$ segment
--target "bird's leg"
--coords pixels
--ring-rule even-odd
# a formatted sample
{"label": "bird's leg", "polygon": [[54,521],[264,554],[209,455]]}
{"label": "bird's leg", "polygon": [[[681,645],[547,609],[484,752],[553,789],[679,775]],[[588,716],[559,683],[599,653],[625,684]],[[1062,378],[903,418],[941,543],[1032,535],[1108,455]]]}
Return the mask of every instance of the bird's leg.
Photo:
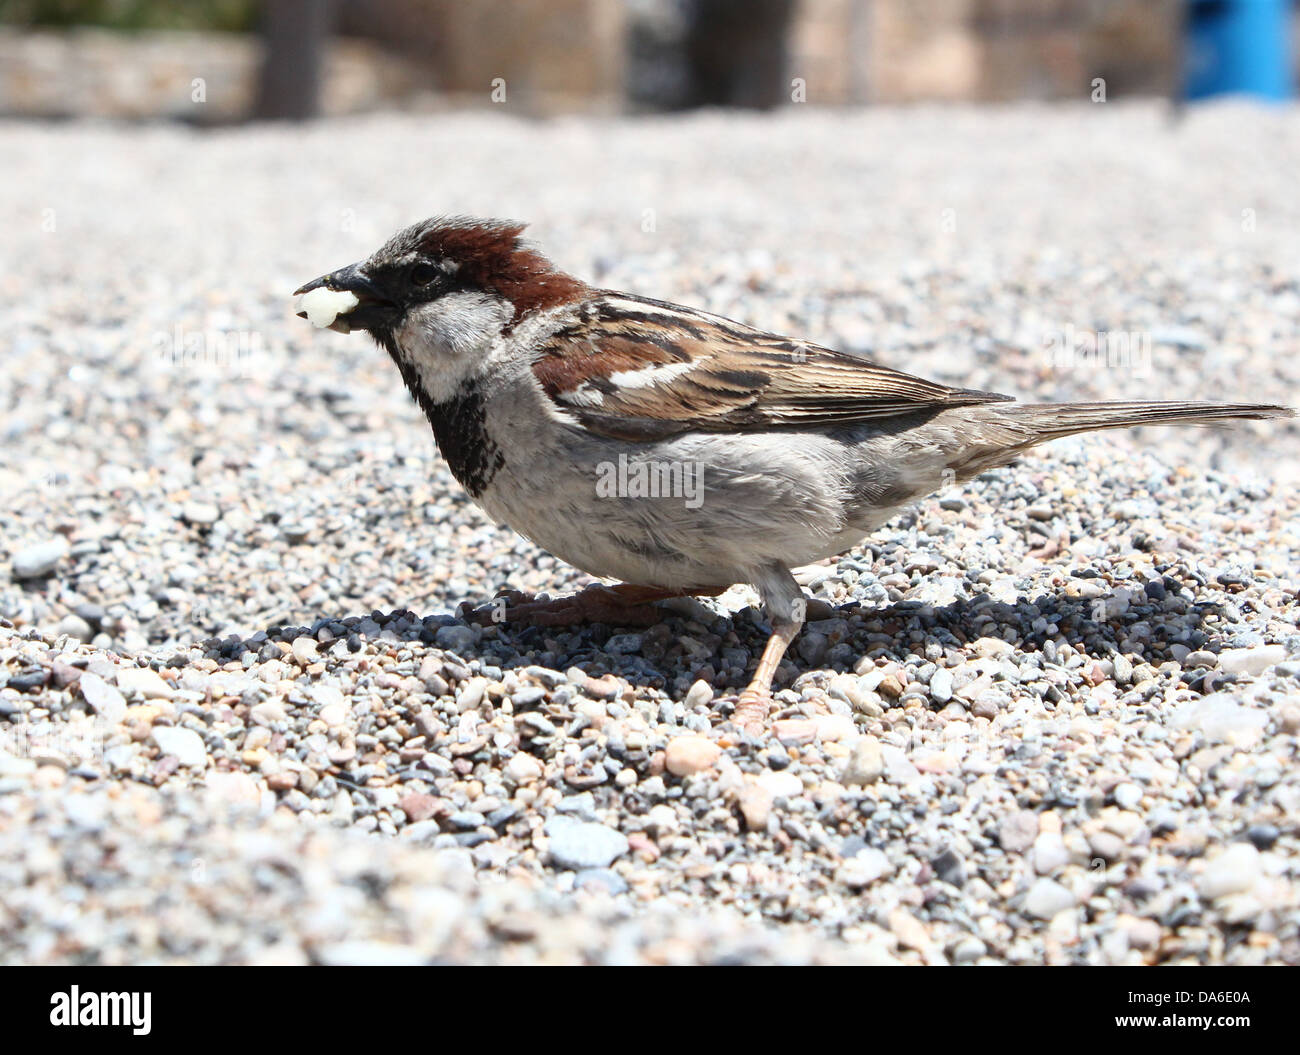
{"label": "bird's leg", "polygon": [[536,601],[517,591],[508,591],[500,595],[490,604],[471,613],[470,620],[481,624],[500,623],[546,626],[564,626],[585,623],[631,626],[650,626],[663,620],[664,611],[652,605],[655,601],[684,596],[716,596],[730,587],[720,586],[681,589],[622,584],[610,586],[593,584],[573,595],[546,601]]}
{"label": "bird's leg", "polygon": [[772,631],[751,681],[738,697],[731,720],[736,727],[751,735],[762,735],[773,704],[771,693],[772,682],[781,660],[802,626],[806,615],[807,604],[797,584],[786,568],[778,567],[756,584],[763,596],[772,626]]}
{"label": "bird's leg", "polygon": [[800,623],[790,622],[774,626],[754,675],[746,689],[740,694],[732,716],[732,722],[741,729],[753,735],[761,734],[773,704],[771,693],[772,681],[781,660],[800,627]]}

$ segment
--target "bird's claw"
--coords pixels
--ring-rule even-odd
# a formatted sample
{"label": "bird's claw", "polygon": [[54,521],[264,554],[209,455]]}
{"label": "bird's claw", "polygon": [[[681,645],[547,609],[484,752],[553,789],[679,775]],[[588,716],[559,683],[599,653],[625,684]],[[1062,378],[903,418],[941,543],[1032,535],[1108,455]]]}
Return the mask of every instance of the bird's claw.
{"label": "bird's claw", "polygon": [[769,717],[775,704],[770,694],[750,687],[741,692],[732,711],[731,722],[741,732],[752,737],[759,737],[767,733]]}

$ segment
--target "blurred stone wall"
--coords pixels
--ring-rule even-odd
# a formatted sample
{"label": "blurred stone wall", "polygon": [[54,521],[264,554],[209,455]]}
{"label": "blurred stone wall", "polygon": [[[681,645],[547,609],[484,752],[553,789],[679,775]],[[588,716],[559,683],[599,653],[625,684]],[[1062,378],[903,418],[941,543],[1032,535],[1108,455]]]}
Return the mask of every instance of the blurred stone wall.
{"label": "blurred stone wall", "polygon": [[[1177,90],[1182,0],[796,0],[785,53],[762,62],[763,48],[735,49],[740,72],[775,82],[777,87],[730,100],[765,106],[797,96],[797,78],[807,103],[832,105],[940,100],[1088,99],[1094,78],[1105,78],[1108,99],[1131,94],[1168,94]],[[687,34],[700,0],[349,0],[338,5],[338,32],[326,61],[324,113],[335,114],[403,104],[433,91],[450,103],[506,103],[513,112],[681,107],[701,102]],[[176,117],[204,122],[239,121],[252,109],[262,47],[258,38],[238,34],[157,32],[125,33],[91,30],[25,32],[0,28],[0,115]],[[757,12],[752,0],[734,0],[737,12]],[[204,102],[194,102],[194,79],[204,81]],[[708,0],[716,23],[718,10],[726,0]],[[785,0],[764,0],[778,13]],[[751,16],[752,37],[761,21]]]}
{"label": "blurred stone wall", "polygon": [[624,85],[628,3],[621,0],[352,0],[339,6],[340,31],[377,40],[428,70],[437,91],[472,101],[500,102],[503,85],[508,106],[530,110],[616,108],[621,105]]}
{"label": "blurred stone wall", "polygon": [[[222,123],[246,119],[253,105],[263,48],[259,38],[243,34],[152,31],[126,33],[89,28],[70,32],[22,31],[0,27],[0,115],[51,118],[78,116],[137,119],[172,118],[204,123]],[[328,115],[370,110],[408,95],[419,81],[419,73],[374,44],[363,41],[335,39],[324,61],[323,108]]]}
{"label": "blurred stone wall", "polygon": [[1088,99],[1094,78],[1105,78],[1108,98],[1129,94],[1169,94],[1177,88],[1180,50],[1182,0],[822,0],[802,0],[794,34],[792,73],[807,78],[808,101],[835,104],[935,100]]}

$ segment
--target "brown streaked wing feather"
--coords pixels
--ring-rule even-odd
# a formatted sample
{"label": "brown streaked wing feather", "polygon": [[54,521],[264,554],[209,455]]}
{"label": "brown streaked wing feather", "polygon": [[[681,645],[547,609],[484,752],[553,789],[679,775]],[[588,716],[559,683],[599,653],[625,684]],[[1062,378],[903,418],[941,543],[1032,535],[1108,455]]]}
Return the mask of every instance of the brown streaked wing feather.
{"label": "brown streaked wing feather", "polygon": [[785,427],[846,425],[869,419],[1010,399],[998,394],[952,388],[889,369],[859,357],[759,331],[725,319],[675,305],[619,294],[602,293],[582,304],[577,323],[553,335],[534,362],[534,373],[549,399],[591,431],[619,439],[652,440],[687,431],[754,431]]}

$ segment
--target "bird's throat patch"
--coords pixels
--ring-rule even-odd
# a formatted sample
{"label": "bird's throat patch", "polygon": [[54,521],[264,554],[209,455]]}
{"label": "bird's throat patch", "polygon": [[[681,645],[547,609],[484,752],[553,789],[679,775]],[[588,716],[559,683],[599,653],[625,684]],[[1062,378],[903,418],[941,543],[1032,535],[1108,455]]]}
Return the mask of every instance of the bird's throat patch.
{"label": "bird's throat patch", "polygon": [[389,336],[380,340],[398,367],[406,387],[423,411],[433,430],[438,447],[454,477],[475,500],[479,499],[504,463],[504,456],[487,429],[486,400],[477,385],[469,384],[459,396],[435,403],[422,383],[417,369],[399,354],[395,341]]}

